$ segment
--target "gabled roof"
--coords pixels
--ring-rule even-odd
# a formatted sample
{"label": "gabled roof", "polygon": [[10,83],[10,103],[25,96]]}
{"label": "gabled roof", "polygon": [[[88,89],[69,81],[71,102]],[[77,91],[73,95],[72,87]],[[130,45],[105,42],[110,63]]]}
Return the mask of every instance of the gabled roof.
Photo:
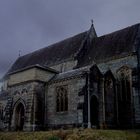
{"label": "gabled roof", "polygon": [[38,64],[34,64],[36,65],[31,65],[24,68],[22,68],[13,72],[9,72],[8,74],[10,75],[13,74],[24,71],[29,69],[36,68],[40,69],[54,73],[57,73],[55,74],[60,73],[54,69],[47,67],[42,66]]}
{"label": "gabled roof", "polygon": [[[137,24],[126,28],[106,35],[99,37],[93,37],[97,35],[95,34],[93,29],[91,29],[95,27],[92,26],[90,30],[79,34],[70,38],[69,38],[57,43],[31,53],[18,58],[8,72],[9,73],[11,73],[30,66],[38,64],[39,65],[45,67],[49,67],[53,65],[58,64],[65,61],[74,59],[74,58],[78,60],[78,63],[76,68],[83,67],[91,64],[94,62],[97,64],[113,59],[126,56],[131,54],[135,51],[135,47],[134,44],[140,24]],[[92,30],[92,33],[88,32]],[[94,33],[93,35],[91,34]]]}
{"label": "gabled roof", "polygon": [[82,76],[88,72],[90,67],[84,67],[82,68],[76,69],[61,73],[57,74],[56,75],[55,77],[51,79],[50,83],[51,83],[62,80],[67,79],[71,78],[69,79],[74,78],[80,76]]}
{"label": "gabled roof", "polygon": [[116,77],[115,76],[111,70],[110,68],[108,71],[107,70],[105,74],[104,72],[104,77],[107,78],[109,76],[111,76],[114,81]]}
{"label": "gabled roof", "polygon": [[78,63],[77,67],[80,67],[88,65],[92,63],[93,61],[98,64],[98,63],[105,62],[109,60],[114,59],[121,57],[123,57],[127,55],[131,54],[135,51],[135,47],[134,45],[136,37],[140,24],[137,24],[126,28],[109,34],[99,37],[93,39],[90,47],[84,55],[85,56],[82,56]]}
{"label": "gabled roof", "polygon": [[84,39],[87,34],[87,32],[83,32],[73,37],[69,38],[57,43],[44,48],[31,53],[18,58],[14,64],[13,65],[8,72],[9,73],[19,70],[32,65],[38,64],[42,66],[48,66],[53,65],[59,63],[68,59],[73,59],[73,58],[75,54],[79,49],[81,45],[82,40],[84,40]]}

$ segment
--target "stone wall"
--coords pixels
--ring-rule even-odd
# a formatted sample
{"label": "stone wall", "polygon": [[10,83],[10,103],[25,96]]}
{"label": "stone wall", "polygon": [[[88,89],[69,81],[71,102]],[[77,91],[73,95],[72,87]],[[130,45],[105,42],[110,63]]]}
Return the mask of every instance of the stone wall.
{"label": "stone wall", "polygon": [[10,75],[8,83],[8,85],[13,85],[18,83],[25,82],[30,80],[34,80],[35,78],[35,70],[37,69],[33,68],[31,69],[30,69],[23,71]]}
{"label": "stone wall", "polygon": [[[11,124],[11,130],[15,130],[16,129],[15,122],[16,121],[15,118],[15,114],[16,104],[17,106],[20,102],[24,105],[25,113],[25,119],[24,128],[22,129],[27,130],[33,130],[33,111],[34,113],[33,109],[34,97],[34,93],[35,83],[28,83],[26,84],[27,83],[20,85],[11,87],[10,90],[11,97],[13,98],[12,111],[13,109],[12,113]],[[26,92],[22,92],[23,89],[26,89]]]}
{"label": "stone wall", "polygon": [[10,75],[10,77],[8,83],[9,86],[20,83],[24,82],[29,81],[37,80],[45,82],[50,80],[55,74],[46,70],[42,70],[37,68],[33,68],[26,70]]}
{"label": "stone wall", "polygon": [[45,83],[43,82],[37,82],[33,81],[35,82],[28,82],[17,84],[19,85],[10,86],[7,91],[8,93],[7,95],[0,99],[0,104],[2,105],[3,109],[3,118],[4,119],[0,120],[0,129],[5,130],[16,130],[16,112],[17,106],[21,103],[24,107],[25,114],[24,117],[24,123],[23,130],[28,131],[32,131],[42,129],[44,126],[44,105],[45,97],[44,99],[45,91]]}
{"label": "stone wall", "polygon": [[110,69],[113,73],[116,77],[116,71],[122,67],[125,66],[127,66],[133,69],[133,68],[137,68],[138,61],[137,60],[137,56],[135,55],[131,55],[126,57],[125,57],[112,60],[102,63],[99,63],[98,66],[100,68],[101,72],[105,73],[107,71]]}
{"label": "stone wall", "polygon": [[[3,118],[4,114],[4,110],[6,106],[8,101],[7,98],[2,99],[4,98],[0,99],[0,107],[1,111],[0,118],[0,130],[4,130],[6,127],[6,125],[4,123],[4,116]],[[3,113],[2,114],[2,112],[3,112]]]}
{"label": "stone wall", "polygon": [[[69,80],[61,81],[48,85],[46,95],[46,113],[45,118],[46,122],[45,122],[48,127],[71,125],[77,125],[82,124],[83,120],[83,111],[81,110],[77,110],[78,104],[79,103],[81,102],[82,104],[84,101],[84,100],[83,96],[79,96],[78,94],[82,89],[84,85],[85,87],[85,82],[86,82],[85,78],[80,77],[78,78],[77,78]],[[64,86],[62,85],[66,85],[68,90],[68,111],[62,112],[56,112],[56,87],[60,86]]]}
{"label": "stone wall", "polygon": [[137,78],[135,74],[134,77],[135,77],[137,81],[136,80],[137,83],[133,89],[134,95],[135,99],[134,97],[135,109],[135,121],[136,125],[140,127],[140,25],[139,28],[135,42],[136,49],[137,53],[138,63],[137,70],[136,74],[137,72]]}
{"label": "stone wall", "polygon": [[[7,92],[9,93],[6,99],[0,99],[0,103],[7,109],[10,108],[8,115],[12,118],[7,118],[3,124],[3,126],[0,124],[4,129],[8,129],[15,130],[15,115],[14,117],[15,106],[19,103],[23,103],[25,110],[25,117],[24,130],[29,131],[33,130],[38,130],[44,127],[61,127],[66,125],[70,125],[79,126],[83,125],[83,116],[88,114],[83,114],[83,105],[85,101],[85,95],[80,93],[85,88],[86,82],[86,77],[82,76],[72,77],[65,79],[48,83],[48,82],[55,74],[48,71],[42,70],[37,68],[34,68],[11,75],[8,84],[8,88]],[[137,56],[135,55],[125,57],[103,63],[98,64],[100,70],[103,75],[109,70],[111,70],[113,74],[116,79],[118,78],[117,72],[121,67],[126,66],[133,70],[137,68],[138,65]],[[68,111],[60,112],[56,112],[56,88],[60,86],[67,86],[68,94]],[[135,87],[133,87],[132,92],[132,108],[133,106],[135,111],[134,113],[135,123],[139,123],[139,108],[138,110],[140,104],[137,100],[138,95],[136,91]],[[100,87],[99,96],[97,96],[99,99],[99,125],[103,125],[101,124],[104,123],[103,104],[104,104],[102,94],[104,89],[103,84],[105,83],[101,82],[103,83],[99,85]],[[72,69],[76,66],[76,61],[67,61],[69,62],[64,62],[60,64],[51,67],[60,71],[67,71]],[[97,84],[94,83],[93,88],[96,87]],[[94,78],[97,74],[91,77]],[[131,81],[134,78],[132,77]],[[44,122],[45,119],[45,124]]]}
{"label": "stone wall", "polygon": [[43,115],[44,103],[44,92],[45,94],[44,87],[44,83],[36,82],[30,82],[32,83],[27,83],[16,86],[11,87],[10,90],[11,97],[13,98],[12,108],[11,125],[11,130],[15,130],[15,112],[16,106],[20,103],[22,103],[24,105],[25,113],[25,120],[23,130],[27,130],[31,131],[32,130],[36,130],[43,126],[43,119],[44,113]]}
{"label": "stone wall", "polygon": [[138,73],[134,75],[133,76],[133,71],[136,70],[137,72],[138,62],[138,58],[136,54],[135,54],[133,55],[132,55],[122,58],[114,60],[109,61],[105,63],[101,63],[97,66],[99,66],[101,71],[104,73],[109,69],[112,71],[114,76],[115,76],[116,80],[118,79],[118,75],[117,73],[119,69],[123,67],[127,67],[131,69],[132,71],[132,73],[130,75],[131,93],[131,100],[132,98],[131,102],[132,106],[131,112],[132,110],[132,116],[133,116],[131,124],[132,124],[136,125],[140,123],[140,109],[139,111],[140,102],[138,101],[139,99],[138,97],[139,93],[138,88],[134,85],[136,85],[135,82],[137,81],[134,81],[135,77],[138,77]]}
{"label": "stone wall", "polygon": [[67,60],[69,61],[62,62],[62,63],[51,66],[50,65],[51,68],[56,70],[60,72],[63,72],[71,70],[76,66],[77,62],[76,60]]}

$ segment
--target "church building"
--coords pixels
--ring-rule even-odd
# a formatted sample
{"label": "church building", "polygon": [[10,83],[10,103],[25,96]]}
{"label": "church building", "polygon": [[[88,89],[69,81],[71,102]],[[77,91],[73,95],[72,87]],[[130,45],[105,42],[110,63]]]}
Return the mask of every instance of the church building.
{"label": "church building", "polygon": [[16,130],[31,131],[53,129],[63,128],[63,129],[75,127],[92,128],[98,128],[102,129],[107,128],[121,129],[126,128],[140,128],[140,23],[102,36],[97,36],[93,23],[89,30],[76,35],[59,42],[33,52],[19,57],[1,80],[3,84],[2,89],[0,92],[0,130],[9,131],[18,131]]}

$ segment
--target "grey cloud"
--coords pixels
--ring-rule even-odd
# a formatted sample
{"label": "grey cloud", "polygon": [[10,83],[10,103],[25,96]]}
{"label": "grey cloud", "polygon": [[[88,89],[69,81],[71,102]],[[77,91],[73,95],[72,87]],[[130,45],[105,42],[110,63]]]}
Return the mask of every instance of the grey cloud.
{"label": "grey cloud", "polygon": [[93,17],[96,30],[98,35],[100,35],[114,31],[122,28],[139,22],[140,20],[139,10],[140,0],[119,0],[115,1],[109,0],[1,0],[0,3],[0,77],[5,73],[13,62],[17,59],[18,55],[18,51],[21,50],[23,55],[32,51],[46,46],[50,44],[66,38],[89,29],[90,27],[90,21]]}

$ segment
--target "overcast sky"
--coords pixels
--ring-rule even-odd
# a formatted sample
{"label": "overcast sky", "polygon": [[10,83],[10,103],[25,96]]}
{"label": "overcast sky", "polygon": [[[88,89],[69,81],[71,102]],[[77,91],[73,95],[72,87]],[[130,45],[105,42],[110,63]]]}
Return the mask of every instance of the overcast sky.
{"label": "overcast sky", "polygon": [[104,34],[109,33],[114,31],[140,22],[140,0],[0,0],[0,78],[7,71],[14,61],[18,58],[18,53],[21,49],[21,55],[23,55],[35,50],[36,50],[54,43],[89,29],[91,24],[89,20],[93,19],[97,34],[100,36]]}

